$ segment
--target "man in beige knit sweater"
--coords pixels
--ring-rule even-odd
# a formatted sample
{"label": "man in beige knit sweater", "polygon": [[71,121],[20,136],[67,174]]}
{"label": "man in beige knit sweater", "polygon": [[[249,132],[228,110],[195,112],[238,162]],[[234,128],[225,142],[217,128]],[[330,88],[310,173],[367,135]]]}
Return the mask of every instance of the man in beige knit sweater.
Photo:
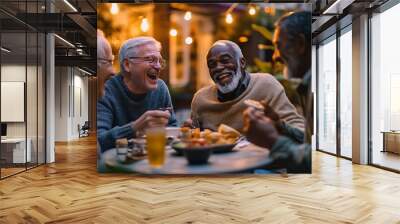
{"label": "man in beige knit sweater", "polygon": [[243,101],[250,99],[259,101],[263,100],[267,102],[267,106],[272,108],[278,115],[280,119],[293,127],[304,130],[304,118],[298,114],[295,107],[291,104],[286,95],[283,87],[272,75],[266,74],[251,74],[245,71],[246,61],[239,47],[236,43],[226,40],[219,40],[213,44],[207,55],[207,63],[210,75],[215,83],[215,85],[205,87],[199,90],[195,95],[192,101],[191,109],[192,111],[191,118],[194,126],[216,130],[220,124],[226,124],[240,131],[243,129],[243,120],[242,113],[248,107]]}

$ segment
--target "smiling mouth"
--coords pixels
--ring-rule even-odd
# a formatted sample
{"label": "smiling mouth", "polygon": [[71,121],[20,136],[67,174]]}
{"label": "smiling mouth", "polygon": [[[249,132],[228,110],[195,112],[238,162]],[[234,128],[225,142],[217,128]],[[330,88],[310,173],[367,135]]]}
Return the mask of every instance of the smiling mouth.
{"label": "smiling mouth", "polygon": [[220,74],[216,76],[216,80],[220,83],[226,84],[233,75],[230,73],[224,73]]}
{"label": "smiling mouth", "polygon": [[158,78],[158,74],[154,72],[150,72],[152,73],[148,73],[147,76],[150,80],[157,80]]}

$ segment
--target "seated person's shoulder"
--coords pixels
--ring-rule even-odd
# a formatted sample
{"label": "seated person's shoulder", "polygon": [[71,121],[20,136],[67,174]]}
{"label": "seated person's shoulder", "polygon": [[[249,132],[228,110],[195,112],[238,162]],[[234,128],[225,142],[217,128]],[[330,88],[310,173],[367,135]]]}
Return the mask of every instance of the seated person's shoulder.
{"label": "seated person's shoulder", "polygon": [[164,81],[165,80],[159,79],[157,81],[157,87],[155,91],[153,91],[154,94],[163,95],[170,95],[169,89],[167,85]]}
{"label": "seated person's shoulder", "polygon": [[104,89],[105,95],[112,95],[114,94],[116,89],[119,89],[120,84],[119,84],[121,77],[120,75],[115,75],[105,82]]}
{"label": "seated person's shoulder", "polygon": [[157,87],[156,91],[170,92],[169,91],[169,89],[167,85],[164,80],[160,79],[158,79],[157,82]]}
{"label": "seated person's shoulder", "polygon": [[254,79],[253,81],[256,85],[260,85],[264,87],[264,88],[273,87],[277,88],[281,87],[281,85],[277,79],[272,75],[268,73],[252,73],[251,76],[252,79]]}
{"label": "seated person's shoulder", "polygon": [[197,101],[204,98],[209,98],[214,96],[215,94],[216,96],[216,90],[215,86],[210,85],[202,88],[195,93],[193,97],[193,101]]}
{"label": "seated person's shoulder", "polygon": [[167,86],[165,82],[163,81],[165,80],[163,80],[159,78],[158,80],[157,78],[157,83],[159,88],[167,88]]}

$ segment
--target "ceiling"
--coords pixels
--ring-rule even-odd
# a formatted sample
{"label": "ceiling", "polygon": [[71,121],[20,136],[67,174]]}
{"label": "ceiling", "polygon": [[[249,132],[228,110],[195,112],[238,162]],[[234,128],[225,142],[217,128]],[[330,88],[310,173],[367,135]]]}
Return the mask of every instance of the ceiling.
{"label": "ceiling", "polygon": [[[45,44],[37,43],[37,33],[49,32],[54,33],[71,44],[69,44],[59,38],[55,37],[55,44],[56,66],[61,66],[65,65],[72,66],[78,66],[94,74],[96,70],[96,28],[97,24],[96,5],[96,0],[67,0],[67,4],[64,0],[36,0],[32,1],[20,0],[0,0],[0,24],[2,32],[2,45],[11,50],[7,55],[7,60],[17,62],[25,59],[26,54],[29,61],[33,57],[37,57],[36,52],[44,47]],[[28,33],[25,35],[20,33]]]}

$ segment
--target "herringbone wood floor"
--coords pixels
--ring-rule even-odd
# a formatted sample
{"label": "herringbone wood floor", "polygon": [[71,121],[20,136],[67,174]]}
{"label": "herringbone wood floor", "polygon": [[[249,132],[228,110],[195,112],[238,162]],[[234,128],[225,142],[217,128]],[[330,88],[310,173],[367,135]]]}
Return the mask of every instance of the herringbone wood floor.
{"label": "herringbone wood floor", "polygon": [[55,164],[43,166],[4,180],[0,182],[0,223],[172,223],[355,223],[400,223],[400,175],[368,166],[352,165],[350,161],[336,158],[316,151],[313,155],[313,175],[291,175],[284,177],[278,175],[213,177],[150,177],[115,174],[97,174],[95,166],[96,156],[95,141],[93,137],[66,144],[57,144],[56,156],[57,160]]}

